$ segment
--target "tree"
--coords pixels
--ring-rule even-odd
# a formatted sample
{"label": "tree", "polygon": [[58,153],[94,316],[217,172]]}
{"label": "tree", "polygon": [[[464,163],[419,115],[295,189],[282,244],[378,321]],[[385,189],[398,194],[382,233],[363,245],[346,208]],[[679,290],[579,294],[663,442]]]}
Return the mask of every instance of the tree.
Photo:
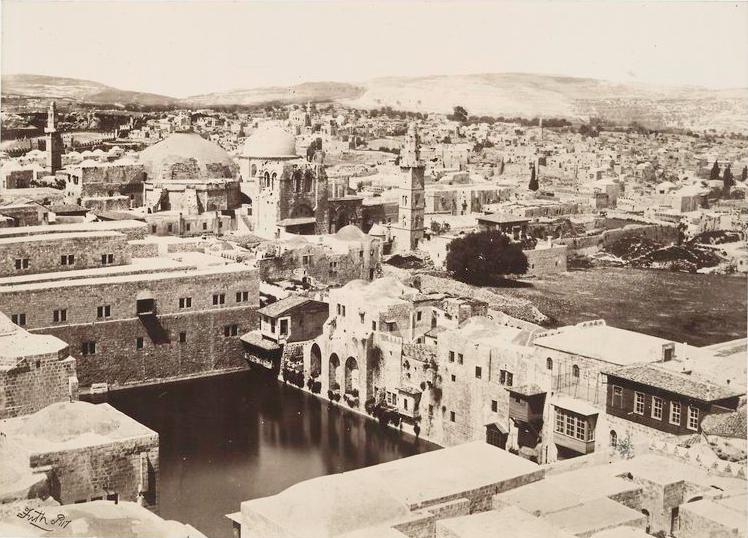
{"label": "tree", "polygon": [[728,164],[725,169],[723,176],[723,194],[725,198],[730,198],[730,189],[734,184],[733,175],[730,168],[730,165]]}
{"label": "tree", "polygon": [[710,180],[718,180],[720,177],[720,168],[718,163],[716,159],[715,161],[712,168],[710,172]]}
{"label": "tree", "polygon": [[531,166],[531,176],[530,181],[528,187],[531,191],[536,191],[539,189],[539,185],[538,181],[536,177],[536,171],[535,166],[533,163]]}
{"label": "tree", "polygon": [[453,114],[447,117],[451,120],[456,121],[462,123],[466,123],[468,119],[468,111],[463,107],[458,105],[453,107]]}
{"label": "tree", "polygon": [[446,268],[456,279],[469,283],[475,284],[490,283],[494,277],[511,274],[525,274],[528,268],[527,259],[520,245],[511,241],[508,236],[498,231],[488,230],[466,235],[455,239],[449,243],[446,261]]}
{"label": "tree", "polygon": [[748,179],[748,166],[744,166],[741,173],[741,181],[744,182]]}

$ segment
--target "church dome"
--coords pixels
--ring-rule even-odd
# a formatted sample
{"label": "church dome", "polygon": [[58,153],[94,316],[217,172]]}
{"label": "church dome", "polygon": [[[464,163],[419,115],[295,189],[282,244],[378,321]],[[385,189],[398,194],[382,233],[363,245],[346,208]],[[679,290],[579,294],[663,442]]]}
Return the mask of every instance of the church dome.
{"label": "church dome", "polygon": [[281,128],[277,127],[267,127],[259,129],[246,140],[243,150],[243,155],[252,158],[283,158],[296,157],[296,143],[295,138],[292,134]]}
{"label": "church dome", "polygon": [[147,148],[140,153],[140,162],[144,165],[149,179],[166,180],[234,178],[234,163],[226,151],[214,143],[206,140],[196,133],[175,133],[164,140]]}

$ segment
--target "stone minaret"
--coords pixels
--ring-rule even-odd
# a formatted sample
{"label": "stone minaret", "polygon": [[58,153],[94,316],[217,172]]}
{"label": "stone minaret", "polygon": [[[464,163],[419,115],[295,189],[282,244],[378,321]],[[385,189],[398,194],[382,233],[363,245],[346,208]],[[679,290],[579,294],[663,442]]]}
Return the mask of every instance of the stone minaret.
{"label": "stone minaret", "polygon": [[58,170],[62,168],[62,163],[61,159],[63,146],[61,135],[56,128],[56,106],[53,100],[48,110],[48,121],[46,129],[45,127],[46,139],[47,167],[50,169],[50,173],[53,174]]}
{"label": "stone minaret", "polygon": [[400,158],[401,179],[398,187],[399,201],[398,221],[391,226],[392,236],[395,241],[394,249],[398,251],[406,251],[416,249],[424,234],[424,210],[425,206],[424,183],[424,175],[425,167],[420,158],[420,141],[416,125],[412,123],[409,128],[405,143]]}

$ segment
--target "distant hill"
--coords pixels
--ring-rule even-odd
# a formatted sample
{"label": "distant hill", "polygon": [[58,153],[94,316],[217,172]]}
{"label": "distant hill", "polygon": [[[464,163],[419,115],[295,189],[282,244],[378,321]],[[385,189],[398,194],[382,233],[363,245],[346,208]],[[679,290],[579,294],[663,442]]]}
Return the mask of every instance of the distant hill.
{"label": "distant hill", "polygon": [[593,79],[529,74],[505,73],[417,77],[391,77],[374,79],[364,84],[365,90],[359,98],[347,102],[352,106],[367,108],[385,106],[401,109],[428,112],[450,112],[455,105],[462,105],[472,115],[539,117],[561,117],[583,120],[595,117],[626,124],[635,121],[651,127],[677,127],[734,131],[748,131],[748,89],[728,90],[712,90],[690,87],[666,87],[638,84],[616,83]]}
{"label": "distant hill", "polygon": [[286,86],[245,89],[239,89],[194,96],[183,99],[184,102],[199,106],[236,105],[256,105],[274,102],[288,104],[304,103],[309,101],[314,102],[322,102],[339,101],[359,98],[364,92],[364,88],[349,83],[329,82],[309,82],[293,86]]}
{"label": "distant hill", "polygon": [[167,106],[177,104],[178,100],[171,97],[154,94],[117,89],[97,82],[70,78],[28,74],[2,75],[2,94],[3,98],[11,96],[45,101],[54,100],[106,105],[130,105]]}
{"label": "distant hill", "polygon": [[465,107],[471,115],[485,115],[511,117],[560,117],[583,121],[595,117],[622,124],[637,122],[649,127],[678,127],[702,130],[711,128],[721,131],[748,132],[748,89],[715,90],[693,87],[668,87],[627,83],[618,83],[586,78],[514,73],[497,74],[441,75],[421,77],[389,77],[373,79],[359,84],[335,82],[311,82],[290,86],[242,89],[198,95],[182,99],[153,94],[120,90],[96,82],[65,78],[34,75],[6,75],[2,77],[2,98],[14,96],[31,99],[57,99],[106,105],[120,105],[179,106],[204,108],[235,105],[244,106],[274,103],[337,102],[359,108],[376,108],[387,106],[402,110],[449,113],[456,104]]}

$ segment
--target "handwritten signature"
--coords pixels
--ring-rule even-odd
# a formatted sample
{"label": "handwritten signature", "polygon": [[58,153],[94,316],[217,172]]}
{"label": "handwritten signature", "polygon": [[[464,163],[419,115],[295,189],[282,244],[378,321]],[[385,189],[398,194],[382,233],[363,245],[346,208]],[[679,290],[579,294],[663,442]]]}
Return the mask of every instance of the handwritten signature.
{"label": "handwritten signature", "polygon": [[47,516],[45,512],[27,507],[25,507],[23,511],[17,514],[17,517],[23,520],[27,520],[31,525],[44,531],[49,532],[56,529],[55,527],[63,529],[67,527],[71,520],[70,520],[63,514],[58,514],[54,519],[50,516]]}

